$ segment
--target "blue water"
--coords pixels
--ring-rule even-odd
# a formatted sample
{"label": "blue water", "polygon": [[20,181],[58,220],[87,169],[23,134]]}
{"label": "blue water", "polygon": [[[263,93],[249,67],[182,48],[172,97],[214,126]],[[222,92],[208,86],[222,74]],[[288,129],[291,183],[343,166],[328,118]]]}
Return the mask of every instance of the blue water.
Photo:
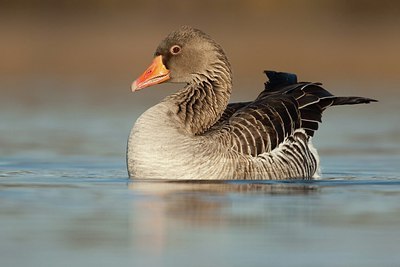
{"label": "blue water", "polygon": [[220,183],[132,182],[127,178],[124,156],[125,140],[135,116],[94,112],[53,113],[39,112],[29,114],[14,112],[0,114],[7,123],[0,125],[0,266],[249,266],[363,266],[400,266],[400,167],[399,120],[396,113],[361,107],[348,115],[349,108],[333,112],[324,117],[326,122],[315,139],[315,145],[320,148],[323,176],[321,180],[306,182],[249,182],[243,181]]}

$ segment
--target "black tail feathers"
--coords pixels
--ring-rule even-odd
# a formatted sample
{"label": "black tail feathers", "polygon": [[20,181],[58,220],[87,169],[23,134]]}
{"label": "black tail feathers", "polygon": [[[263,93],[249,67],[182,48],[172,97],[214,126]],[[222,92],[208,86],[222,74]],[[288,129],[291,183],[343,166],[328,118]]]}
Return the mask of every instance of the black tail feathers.
{"label": "black tail feathers", "polygon": [[324,103],[326,107],[332,105],[349,105],[366,103],[374,102],[378,102],[377,100],[369,98],[361,97],[336,97],[321,87],[320,88],[321,83],[301,83],[298,85],[317,85],[317,89],[315,86],[287,87],[289,86],[298,84],[297,76],[293,73],[279,72],[268,70],[263,71],[268,76],[268,80],[265,84],[265,90],[260,96],[266,93],[282,91],[280,92],[285,93],[291,93],[298,89],[302,91],[300,95],[301,100],[302,99],[310,102],[310,98],[303,99],[304,93],[313,95],[313,99],[316,97],[320,98],[320,104]]}
{"label": "black tail feathers", "polygon": [[291,73],[279,72],[267,70],[263,71],[267,75],[268,79],[268,80],[265,84],[265,89],[268,90],[272,90],[277,87],[280,88],[280,87],[295,84],[297,83],[297,77],[296,75]]}
{"label": "black tail feathers", "polygon": [[363,103],[367,104],[371,102],[378,102],[377,100],[369,98],[361,97],[336,97],[333,102],[332,106],[337,105],[348,105],[359,104],[363,104]]}

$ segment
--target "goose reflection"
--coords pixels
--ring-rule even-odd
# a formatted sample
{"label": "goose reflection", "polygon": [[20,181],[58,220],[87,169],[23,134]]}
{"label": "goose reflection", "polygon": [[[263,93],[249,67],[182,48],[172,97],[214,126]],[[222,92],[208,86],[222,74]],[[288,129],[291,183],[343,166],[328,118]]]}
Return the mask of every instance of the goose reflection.
{"label": "goose reflection", "polygon": [[202,196],[195,193],[215,194],[223,196],[232,193],[246,195],[250,194],[271,195],[305,195],[317,192],[319,187],[312,182],[285,182],[263,181],[255,182],[239,181],[231,182],[221,181],[178,181],[174,180],[168,181],[159,181],[155,180],[151,181],[147,180],[137,180],[129,183],[129,188],[130,190],[144,193],[156,196],[165,196],[186,193],[194,194],[197,196]]}
{"label": "goose reflection", "polygon": [[130,225],[132,242],[135,249],[148,256],[152,256],[155,266],[163,263],[155,261],[160,260],[168,247],[186,247],[188,240],[182,240],[186,232],[205,234],[197,238],[201,239],[218,231],[234,231],[241,227],[249,227],[249,229],[262,229],[267,225],[280,224],[282,220],[290,221],[299,216],[308,216],[302,212],[309,203],[301,202],[318,194],[320,188],[312,182],[289,183],[285,182],[212,182],[179,182],[135,181],[127,184],[135,197],[132,203]]}
{"label": "goose reflection", "polygon": [[[159,209],[166,218],[177,220],[177,219],[197,224],[224,224],[236,219],[236,217],[232,218],[231,213],[226,211],[235,206],[247,205],[254,201],[262,201],[264,197],[279,196],[290,196],[316,194],[320,188],[311,182],[290,183],[286,182],[274,182],[270,183],[264,182],[257,183],[239,182],[182,182],[172,181],[168,182],[146,181],[136,181],[129,183],[129,189],[142,195],[146,196],[146,200],[139,204]],[[251,218],[259,217],[262,212],[254,212]],[[244,215],[248,219],[249,215]],[[244,218],[241,218],[242,223]]]}
{"label": "goose reflection", "polygon": [[[162,255],[166,247],[176,243],[185,231],[205,231],[210,234],[209,227],[213,230],[230,231],[236,227],[251,226],[252,228],[263,227],[267,224],[279,223],[283,220],[289,221],[296,217],[308,215],[302,213],[307,205],[304,201],[310,196],[318,195],[319,187],[311,182],[288,183],[284,182],[210,182],[179,182],[135,181],[127,184],[135,197],[132,202],[131,221],[132,242],[136,248],[146,254],[157,256]],[[291,205],[282,205],[282,201]]]}

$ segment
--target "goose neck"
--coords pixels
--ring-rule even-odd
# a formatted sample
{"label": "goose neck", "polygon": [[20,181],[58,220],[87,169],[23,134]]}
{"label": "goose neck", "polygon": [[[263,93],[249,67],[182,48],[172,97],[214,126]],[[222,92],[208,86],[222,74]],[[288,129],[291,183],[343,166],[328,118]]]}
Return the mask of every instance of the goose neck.
{"label": "goose neck", "polygon": [[230,71],[225,71],[217,69],[206,74],[200,74],[194,75],[195,78],[183,88],[169,98],[169,100],[172,100],[177,108],[176,115],[184,128],[189,134],[198,135],[203,133],[211,127],[219,119],[226,108],[231,94],[232,82]]}

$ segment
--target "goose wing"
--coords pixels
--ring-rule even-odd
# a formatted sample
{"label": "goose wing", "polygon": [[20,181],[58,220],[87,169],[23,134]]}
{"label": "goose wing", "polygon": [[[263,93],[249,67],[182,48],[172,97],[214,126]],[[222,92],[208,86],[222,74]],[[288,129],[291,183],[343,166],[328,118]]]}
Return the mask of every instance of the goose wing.
{"label": "goose wing", "polygon": [[214,127],[217,126],[218,126],[224,123],[234,114],[239,110],[247,106],[253,102],[251,101],[247,102],[245,102],[229,103],[226,108],[224,112],[221,116],[219,120],[215,123]]}
{"label": "goose wing", "polygon": [[304,82],[298,83],[296,75],[288,73],[284,73],[271,71],[266,71],[269,81],[265,83],[265,90],[261,92],[254,102],[250,102],[236,103],[228,105],[227,109],[218,122],[210,129],[209,133],[228,134],[231,147],[241,153],[247,155],[256,156],[263,153],[272,151],[282,143],[298,129],[303,128],[308,136],[313,136],[318,127],[322,117],[322,112],[328,107],[332,105],[367,103],[374,100],[366,98],[352,97],[336,97],[323,88],[320,83],[316,83]]}

